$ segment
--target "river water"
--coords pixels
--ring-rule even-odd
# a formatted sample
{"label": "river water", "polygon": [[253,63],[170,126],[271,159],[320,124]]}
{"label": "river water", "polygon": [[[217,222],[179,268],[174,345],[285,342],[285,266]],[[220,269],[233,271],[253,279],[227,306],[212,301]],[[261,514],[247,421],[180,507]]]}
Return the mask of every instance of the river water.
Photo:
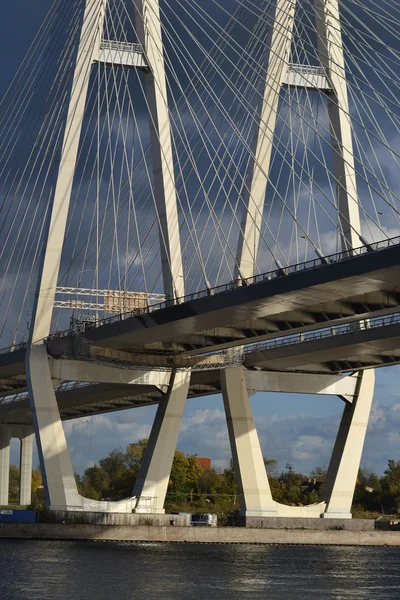
{"label": "river water", "polygon": [[393,600],[400,599],[400,548],[235,545],[166,544],[156,543],[0,540],[0,600],[7,600],[205,600],[246,600],[250,599],[286,600],[312,598],[317,600],[334,599]]}

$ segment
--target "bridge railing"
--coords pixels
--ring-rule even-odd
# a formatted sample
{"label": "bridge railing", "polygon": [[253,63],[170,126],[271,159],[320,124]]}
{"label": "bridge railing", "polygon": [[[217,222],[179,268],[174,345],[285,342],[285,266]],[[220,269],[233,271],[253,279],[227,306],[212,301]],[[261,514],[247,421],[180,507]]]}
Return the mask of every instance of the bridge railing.
{"label": "bridge railing", "polygon": [[249,345],[244,348],[244,353],[256,352],[279,348],[280,347],[318,340],[342,335],[381,327],[392,326],[396,324],[400,324],[400,312],[383,317],[378,317],[365,320],[365,319],[340,325],[338,325],[309,332],[296,334],[289,336],[278,338],[265,342]]}
{"label": "bridge railing", "polygon": [[[86,324],[85,329],[93,328],[127,319],[132,317],[144,315],[166,308],[171,307],[203,298],[231,291],[239,288],[253,285],[270,280],[313,269],[326,266],[330,264],[342,262],[366,254],[386,249],[400,244],[400,236],[397,236],[349,250],[306,261],[257,275],[241,280],[234,280],[222,285],[188,294],[175,300],[168,300],[153,304],[128,312],[119,314]],[[71,330],[65,330],[52,334],[43,341],[53,340],[59,338],[71,335]],[[20,344],[0,350],[0,354],[18,350],[26,347],[26,341]]]}
{"label": "bridge railing", "polygon": [[161,309],[174,306],[210,296],[217,295],[242,287],[248,286],[289,275],[343,261],[369,253],[385,249],[391,246],[395,246],[400,244],[400,236],[376,242],[353,249],[313,259],[257,275],[241,280],[235,280],[215,287],[202,290],[180,297],[175,300],[168,300],[158,303],[153,304],[135,311],[111,316],[92,323],[87,324],[87,329],[115,322],[139,315],[148,314]]}

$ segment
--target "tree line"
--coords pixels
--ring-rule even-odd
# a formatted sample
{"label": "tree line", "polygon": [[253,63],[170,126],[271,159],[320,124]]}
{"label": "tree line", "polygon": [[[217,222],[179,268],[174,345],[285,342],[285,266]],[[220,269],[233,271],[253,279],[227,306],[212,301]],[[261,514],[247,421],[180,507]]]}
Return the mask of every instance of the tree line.
{"label": "tree line", "polygon": [[[214,468],[206,469],[202,468],[195,455],[187,455],[177,449],[174,458],[167,493],[165,507],[167,512],[214,512],[220,514],[232,514],[240,507],[240,496],[236,481],[233,465],[219,473]],[[128,445],[125,450],[120,448],[112,451],[109,455],[85,470],[82,476],[77,476],[77,482],[80,493],[84,496],[98,500],[104,498],[118,500],[131,496],[147,442],[147,438],[134,443]],[[389,460],[387,468],[382,476],[360,468],[353,504],[353,516],[377,516],[381,514],[400,514],[400,461]],[[317,467],[308,475],[296,472],[292,465],[287,464],[284,470],[279,473],[276,459],[266,457],[264,460],[274,500],[291,506],[301,506],[319,501],[326,476],[326,467]]]}
{"label": "tree line", "polygon": [[[196,455],[189,455],[177,450],[174,457],[167,493],[165,506],[166,512],[212,512],[221,515],[234,514],[240,505],[240,496],[232,464],[222,472],[217,472],[215,468],[205,469],[201,467]],[[143,439],[128,445],[125,449],[119,448],[112,451],[107,456],[85,470],[82,475],[76,474],[77,485],[80,493],[86,497],[98,500],[102,499],[119,500],[131,496],[147,443],[147,439]],[[355,517],[376,517],[382,514],[400,514],[400,461],[390,460],[383,476],[360,468],[355,492],[352,511]],[[287,464],[283,471],[278,471],[276,459],[266,458],[264,460],[274,500],[291,506],[301,506],[319,501],[326,475],[326,468],[317,466],[309,475],[296,472],[291,464]],[[32,483],[33,503],[43,502],[43,490],[40,469],[34,469]],[[18,503],[19,487],[19,469],[12,464],[10,471],[10,501]]]}

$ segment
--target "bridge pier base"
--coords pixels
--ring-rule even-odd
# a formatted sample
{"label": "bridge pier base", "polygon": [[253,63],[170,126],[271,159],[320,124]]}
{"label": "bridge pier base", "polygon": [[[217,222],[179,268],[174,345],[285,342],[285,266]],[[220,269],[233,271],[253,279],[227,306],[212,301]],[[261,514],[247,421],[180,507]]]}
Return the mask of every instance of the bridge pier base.
{"label": "bridge pier base", "polygon": [[44,345],[33,345],[27,350],[26,361],[26,368],[29,394],[38,450],[45,490],[46,503],[51,508],[57,510],[72,510],[82,505],[81,498],[78,492],[73,470],[68,451],[66,439],[59,412],[51,375],[47,352]]}
{"label": "bridge pier base", "polygon": [[373,369],[359,372],[355,396],[352,403],[346,403],[328,470],[321,499],[327,503],[327,508],[321,517],[325,518],[351,518],[351,507],[366,433],[371,409],[374,390],[375,376]]}
{"label": "bridge pier base", "polygon": [[166,399],[160,401],[139,472],[134,488],[133,496],[137,498],[137,503],[133,512],[140,513],[164,513],[164,503],[171,471],[173,460],[190,383],[190,371],[173,373],[170,390]]}
{"label": "bridge pier base", "polygon": [[233,367],[221,371],[221,384],[234,467],[241,500],[241,514],[246,517],[277,516],[276,504],[272,497],[259,440],[247,392],[245,373],[243,367]]}
{"label": "bridge pier base", "polygon": [[9,478],[10,456],[10,446],[11,434],[9,428],[4,425],[0,425],[0,506],[7,506],[9,502]]}

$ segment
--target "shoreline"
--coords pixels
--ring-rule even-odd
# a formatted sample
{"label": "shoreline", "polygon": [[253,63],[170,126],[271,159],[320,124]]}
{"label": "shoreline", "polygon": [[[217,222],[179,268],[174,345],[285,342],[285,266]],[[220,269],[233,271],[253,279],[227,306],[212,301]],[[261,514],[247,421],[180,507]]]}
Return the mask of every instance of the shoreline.
{"label": "shoreline", "polygon": [[190,527],[168,526],[141,526],[43,523],[0,523],[0,539],[22,539],[116,541],[182,543],[245,544],[327,545],[380,546],[400,547],[400,531],[373,531],[290,529],[272,529],[229,527]]}

